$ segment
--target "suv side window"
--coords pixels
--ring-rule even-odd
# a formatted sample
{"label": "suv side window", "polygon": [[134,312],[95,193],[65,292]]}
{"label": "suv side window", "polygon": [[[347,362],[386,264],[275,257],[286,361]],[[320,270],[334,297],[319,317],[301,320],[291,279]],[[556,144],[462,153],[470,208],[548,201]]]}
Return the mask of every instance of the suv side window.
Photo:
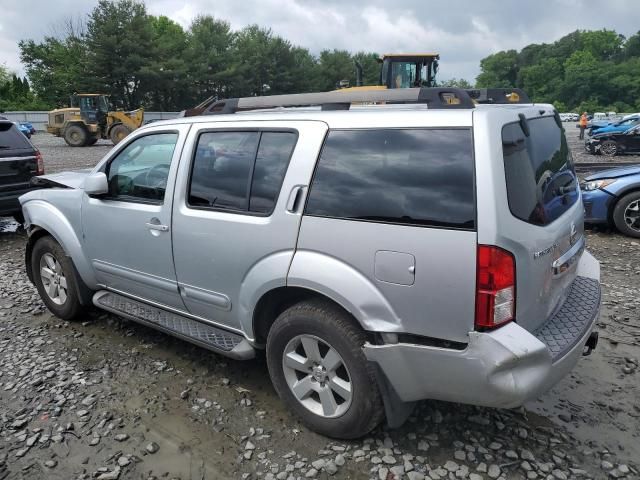
{"label": "suv side window", "polygon": [[270,214],[274,208],[297,137],[294,132],[228,131],[204,132],[199,138],[193,163],[188,195],[188,204],[193,207],[218,209],[261,214]]}
{"label": "suv side window", "polygon": [[475,225],[474,168],[471,130],[467,128],[451,129],[392,129],[336,130],[330,132],[323,148],[310,191],[305,213],[309,215],[344,219],[449,228],[474,229]]}
{"label": "suv side window", "polygon": [[178,133],[159,133],[142,136],[134,140],[121,151],[108,165],[106,171],[109,187],[108,197],[117,200],[149,203],[162,203],[164,196],[171,162],[178,137]]}

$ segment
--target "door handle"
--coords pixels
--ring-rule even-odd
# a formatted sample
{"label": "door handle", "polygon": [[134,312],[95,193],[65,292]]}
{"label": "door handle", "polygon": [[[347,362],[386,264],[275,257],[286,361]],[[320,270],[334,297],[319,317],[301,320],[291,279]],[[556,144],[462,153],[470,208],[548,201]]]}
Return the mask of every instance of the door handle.
{"label": "door handle", "polygon": [[305,186],[297,185],[292,190],[289,197],[286,208],[289,213],[293,213],[297,212],[301,200],[305,190]]}
{"label": "door handle", "polygon": [[151,230],[155,230],[163,232],[165,232],[169,231],[169,226],[160,224],[157,224],[148,222],[145,224],[147,228]]}

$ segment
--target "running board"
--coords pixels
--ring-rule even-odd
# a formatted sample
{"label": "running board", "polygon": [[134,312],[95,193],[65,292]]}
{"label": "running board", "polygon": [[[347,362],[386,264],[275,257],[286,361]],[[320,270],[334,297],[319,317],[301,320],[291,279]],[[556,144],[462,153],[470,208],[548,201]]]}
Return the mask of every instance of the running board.
{"label": "running board", "polygon": [[142,324],[159,330],[213,351],[235,359],[249,359],[255,357],[255,350],[245,338],[239,335],[169,311],[105,290],[100,290],[93,297],[93,304],[98,307]]}

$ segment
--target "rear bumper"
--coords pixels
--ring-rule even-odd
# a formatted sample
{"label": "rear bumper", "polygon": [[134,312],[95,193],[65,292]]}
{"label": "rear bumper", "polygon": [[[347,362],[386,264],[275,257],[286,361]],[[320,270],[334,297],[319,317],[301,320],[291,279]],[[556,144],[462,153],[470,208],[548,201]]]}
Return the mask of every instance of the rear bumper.
{"label": "rear bumper", "polygon": [[19,200],[18,200],[20,196],[32,190],[32,188],[26,188],[24,189],[11,191],[9,192],[0,192],[0,216],[13,214],[13,213],[21,211],[21,206]]}
{"label": "rear bumper", "polygon": [[364,353],[370,361],[377,363],[399,398],[405,402],[433,399],[485,406],[508,408],[519,406],[546,391],[571,371],[582,354],[599,313],[600,303],[599,264],[588,252],[584,252],[578,268],[578,277],[561,309],[534,334],[513,322],[491,332],[470,332],[468,345],[464,351],[410,344],[364,345]]}

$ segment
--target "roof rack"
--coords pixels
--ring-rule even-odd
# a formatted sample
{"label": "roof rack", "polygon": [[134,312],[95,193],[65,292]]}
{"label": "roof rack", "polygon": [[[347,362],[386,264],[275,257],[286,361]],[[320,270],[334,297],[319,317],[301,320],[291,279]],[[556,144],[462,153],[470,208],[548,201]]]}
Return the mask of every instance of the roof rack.
{"label": "roof rack", "polygon": [[480,104],[527,104],[531,102],[527,94],[521,88],[485,88],[483,89],[467,89],[466,91],[474,101]]}
{"label": "roof rack", "polygon": [[453,88],[433,87],[435,88],[419,88],[360,90],[340,90],[324,92],[237,98],[220,100],[213,102],[203,111],[203,115],[229,114],[250,110],[269,109],[281,107],[298,107],[321,106],[323,110],[348,110],[352,104],[375,104],[379,103],[394,104],[425,104],[431,109],[473,109],[475,104],[465,89]]}

